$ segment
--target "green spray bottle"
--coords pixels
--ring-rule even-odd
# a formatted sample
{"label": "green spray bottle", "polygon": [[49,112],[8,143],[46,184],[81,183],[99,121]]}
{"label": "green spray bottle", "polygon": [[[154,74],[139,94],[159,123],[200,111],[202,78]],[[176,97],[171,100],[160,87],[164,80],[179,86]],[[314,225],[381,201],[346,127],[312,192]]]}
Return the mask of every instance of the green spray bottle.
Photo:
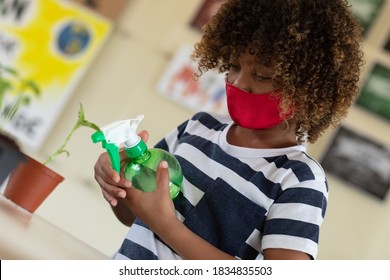
{"label": "green spray bottle", "polygon": [[102,147],[106,149],[109,155],[113,169],[120,173],[120,163],[119,148],[123,146],[129,159],[124,172],[125,178],[131,181],[134,187],[146,192],[150,192],[154,190],[156,186],[156,173],[158,165],[162,160],[167,161],[168,165],[170,180],[170,195],[172,199],[175,199],[181,190],[183,178],[182,171],[179,163],[173,155],[163,149],[155,148],[148,148],[144,141],[137,135],[136,131],[140,122],[144,116],[140,114],[137,118],[118,121],[109,124],[105,126],[99,131],[95,132],[91,137],[94,143],[102,142]]}

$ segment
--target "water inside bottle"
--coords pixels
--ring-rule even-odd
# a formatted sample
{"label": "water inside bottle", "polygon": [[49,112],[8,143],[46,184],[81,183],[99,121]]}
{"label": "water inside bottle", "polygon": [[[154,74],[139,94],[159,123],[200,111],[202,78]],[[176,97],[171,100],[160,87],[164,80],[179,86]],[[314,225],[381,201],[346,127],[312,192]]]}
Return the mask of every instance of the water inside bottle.
{"label": "water inside bottle", "polygon": [[[138,170],[132,169],[131,175],[132,179],[131,179],[133,186],[137,188],[146,192],[151,192],[155,189],[156,185],[156,176],[157,172],[154,170],[148,167],[142,165],[137,167],[139,167]],[[175,183],[177,182],[172,182],[172,176],[170,176],[170,181],[169,185],[170,189],[170,195],[172,199],[176,198],[179,193],[181,189],[180,184]],[[170,174],[174,173],[176,171],[169,169]]]}

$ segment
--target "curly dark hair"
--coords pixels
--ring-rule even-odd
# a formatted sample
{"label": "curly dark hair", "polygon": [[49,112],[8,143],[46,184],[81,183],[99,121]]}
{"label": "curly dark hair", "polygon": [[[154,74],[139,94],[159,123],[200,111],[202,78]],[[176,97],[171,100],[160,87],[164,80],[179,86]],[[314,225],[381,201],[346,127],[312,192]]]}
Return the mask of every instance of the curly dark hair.
{"label": "curly dark hair", "polygon": [[353,15],[347,0],[226,0],[217,13],[204,28],[204,33],[200,42],[196,44],[191,58],[198,62],[199,76],[211,69],[215,69],[222,73],[227,72],[232,58],[236,58],[241,54],[248,50],[254,55],[257,62],[263,65],[274,69],[274,78],[283,88],[280,96],[282,100],[280,107],[281,116],[286,116],[289,110],[294,107],[294,114],[289,118],[294,118],[297,122],[296,136],[300,144],[306,136],[308,142],[314,143],[330,125],[337,126],[344,117],[359,91],[359,78],[363,62],[363,55],[361,48],[363,30]]}

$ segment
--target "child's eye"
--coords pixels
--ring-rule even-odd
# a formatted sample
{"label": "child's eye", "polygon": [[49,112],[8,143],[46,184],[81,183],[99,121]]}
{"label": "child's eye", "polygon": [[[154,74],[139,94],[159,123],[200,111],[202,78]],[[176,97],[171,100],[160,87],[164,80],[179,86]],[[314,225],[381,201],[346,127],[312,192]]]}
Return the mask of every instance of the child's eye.
{"label": "child's eye", "polygon": [[240,69],[240,67],[238,65],[234,64],[230,64],[229,67],[229,71],[239,71]]}
{"label": "child's eye", "polygon": [[259,81],[273,80],[272,79],[272,77],[268,77],[257,74],[255,74],[256,79]]}

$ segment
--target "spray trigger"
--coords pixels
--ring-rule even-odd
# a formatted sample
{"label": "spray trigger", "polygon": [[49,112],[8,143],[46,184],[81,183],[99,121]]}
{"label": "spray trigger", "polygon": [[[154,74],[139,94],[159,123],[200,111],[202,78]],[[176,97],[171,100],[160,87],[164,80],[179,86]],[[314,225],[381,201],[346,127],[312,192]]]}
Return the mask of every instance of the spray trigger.
{"label": "spray trigger", "polygon": [[120,173],[120,163],[119,148],[123,145],[126,147],[131,147],[135,145],[140,142],[141,138],[137,135],[136,131],[140,123],[144,117],[144,115],[140,115],[133,119],[121,120],[108,124],[101,128],[101,131],[96,131],[91,137],[94,143],[102,142],[102,147],[107,150],[110,158],[113,169]]}

